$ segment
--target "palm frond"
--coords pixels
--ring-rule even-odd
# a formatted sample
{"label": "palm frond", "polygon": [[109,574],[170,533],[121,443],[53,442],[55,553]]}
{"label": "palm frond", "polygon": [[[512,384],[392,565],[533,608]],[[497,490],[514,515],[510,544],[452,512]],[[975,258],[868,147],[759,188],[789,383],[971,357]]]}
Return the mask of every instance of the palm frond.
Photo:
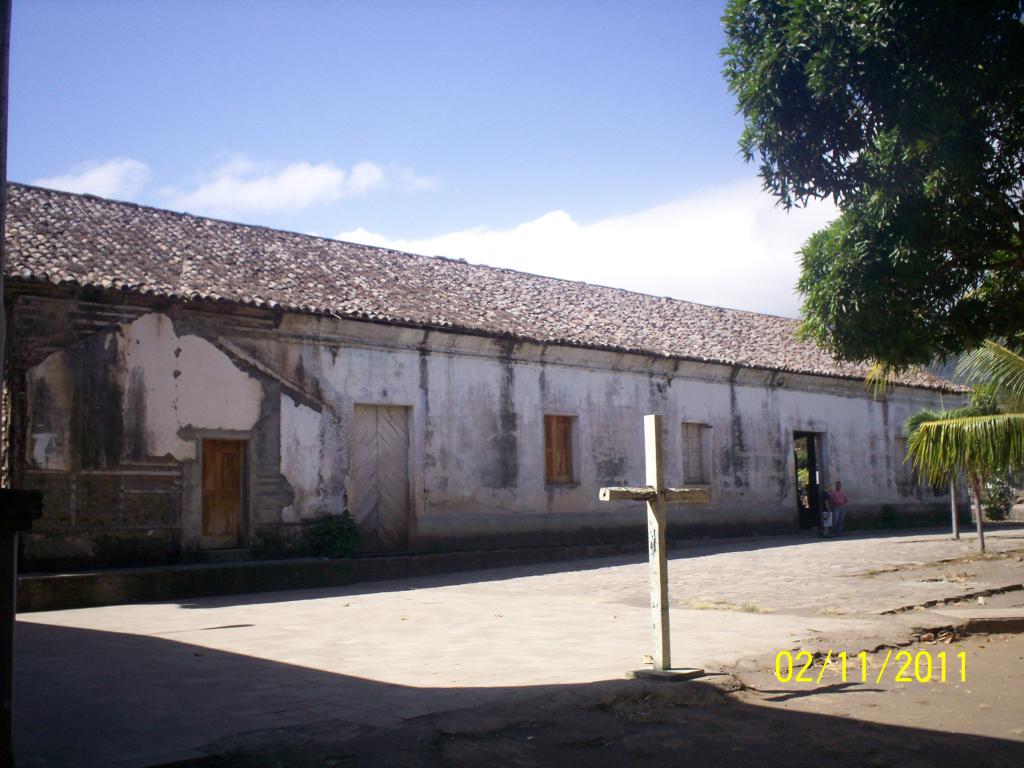
{"label": "palm frond", "polygon": [[914,413],[905,420],[904,427],[904,433],[908,439],[917,431],[921,424],[928,422],[937,421],[950,418],[949,411],[933,411],[924,409]]}
{"label": "palm frond", "polygon": [[1024,357],[993,341],[987,339],[982,346],[964,355],[957,367],[957,373],[971,383],[990,383],[994,385],[998,395],[1003,398],[1009,398],[1019,403],[1024,401]]}
{"label": "palm frond", "polygon": [[964,416],[934,420],[925,420],[917,424],[914,432],[908,435],[908,449],[919,472],[935,485],[942,484],[961,467],[982,477],[1024,464],[1024,412],[979,416]]}
{"label": "palm frond", "polygon": [[998,411],[991,403],[983,399],[979,402],[973,402],[959,408],[936,411],[925,409],[916,412],[906,419],[904,426],[904,434],[909,439],[919,428],[923,424],[929,422],[995,415]]}
{"label": "palm frond", "polygon": [[888,389],[889,385],[895,381],[898,371],[894,367],[887,363],[877,362],[873,362],[865,378],[865,385],[871,391],[873,399],[877,400],[884,396]]}

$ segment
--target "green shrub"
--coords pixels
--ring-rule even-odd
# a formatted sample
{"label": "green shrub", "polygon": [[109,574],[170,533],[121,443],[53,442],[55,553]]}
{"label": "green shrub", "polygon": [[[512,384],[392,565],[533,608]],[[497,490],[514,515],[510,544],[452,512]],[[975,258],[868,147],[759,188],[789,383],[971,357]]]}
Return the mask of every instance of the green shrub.
{"label": "green shrub", "polygon": [[1010,485],[1002,480],[990,480],[985,485],[982,495],[982,504],[986,517],[991,520],[1002,520],[1008,517],[1013,505],[1014,495]]}
{"label": "green shrub", "polygon": [[901,515],[898,509],[894,506],[890,504],[885,504],[881,507],[879,519],[879,527],[883,529],[893,529],[901,527]]}
{"label": "green shrub", "polygon": [[332,558],[342,558],[352,556],[357,549],[359,538],[359,531],[356,523],[347,512],[341,516],[327,515],[319,518],[307,524],[304,533],[305,542],[310,552],[316,556]]}

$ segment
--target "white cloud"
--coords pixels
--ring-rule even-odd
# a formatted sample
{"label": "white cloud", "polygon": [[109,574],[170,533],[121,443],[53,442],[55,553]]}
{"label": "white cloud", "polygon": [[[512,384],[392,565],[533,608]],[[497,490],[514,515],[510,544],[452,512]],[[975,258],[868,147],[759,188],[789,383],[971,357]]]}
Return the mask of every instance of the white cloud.
{"label": "white cloud", "polygon": [[383,166],[367,161],[358,163],[349,172],[329,161],[315,164],[304,161],[293,163],[275,171],[261,166],[245,156],[237,156],[216,169],[193,190],[186,192],[168,190],[169,204],[175,208],[196,212],[222,214],[300,210],[314,205],[333,202],[345,198],[363,195],[380,188],[421,189],[433,183],[429,178],[419,176],[409,168]]}
{"label": "white cloud", "polygon": [[804,209],[787,212],[774,206],[774,199],[754,180],[743,180],[640,212],[580,225],[567,211],[554,211],[510,229],[473,228],[421,239],[393,239],[361,229],[339,233],[336,238],[429,255],[439,255],[540,274],[595,283],[716,305],[796,317],[799,302],[794,289],[799,270],[797,251],[810,234],[838,215],[830,202],[817,202]]}
{"label": "white cloud", "polygon": [[435,176],[425,176],[417,174],[413,169],[399,166],[390,167],[391,177],[391,184],[396,187],[408,191],[412,191],[436,189],[440,186],[440,179]]}
{"label": "white cloud", "polygon": [[129,199],[139,192],[149,179],[150,171],[146,164],[130,158],[115,158],[104,161],[76,164],[68,173],[37,179],[31,182],[36,185],[76,193],[86,193],[106,197]]}

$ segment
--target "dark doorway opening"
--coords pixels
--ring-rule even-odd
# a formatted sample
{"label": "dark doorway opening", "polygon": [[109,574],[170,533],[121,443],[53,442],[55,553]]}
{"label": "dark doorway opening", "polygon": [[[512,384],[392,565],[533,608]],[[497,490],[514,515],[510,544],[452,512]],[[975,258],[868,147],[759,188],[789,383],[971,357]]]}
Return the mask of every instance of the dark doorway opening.
{"label": "dark doorway opening", "polygon": [[821,477],[819,463],[819,443],[817,434],[810,432],[794,432],[793,437],[799,527],[802,531],[820,526],[821,500]]}

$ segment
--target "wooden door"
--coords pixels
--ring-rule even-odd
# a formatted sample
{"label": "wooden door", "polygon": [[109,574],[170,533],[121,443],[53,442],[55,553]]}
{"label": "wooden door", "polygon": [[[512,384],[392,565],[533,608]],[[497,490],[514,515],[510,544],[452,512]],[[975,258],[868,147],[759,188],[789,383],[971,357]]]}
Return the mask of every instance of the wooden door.
{"label": "wooden door", "polygon": [[545,481],[552,484],[568,484],[574,481],[574,465],[572,453],[572,436],[573,416],[549,415],[544,416]]}
{"label": "wooden door", "polygon": [[361,551],[405,551],[408,547],[409,509],[409,450],[408,407],[356,405],[349,438],[350,452],[350,510],[361,529]]}
{"label": "wooden door", "polygon": [[202,521],[201,544],[202,548],[227,548],[239,546],[240,541],[243,494],[243,471],[244,441],[235,440],[209,439],[202,442]]}

